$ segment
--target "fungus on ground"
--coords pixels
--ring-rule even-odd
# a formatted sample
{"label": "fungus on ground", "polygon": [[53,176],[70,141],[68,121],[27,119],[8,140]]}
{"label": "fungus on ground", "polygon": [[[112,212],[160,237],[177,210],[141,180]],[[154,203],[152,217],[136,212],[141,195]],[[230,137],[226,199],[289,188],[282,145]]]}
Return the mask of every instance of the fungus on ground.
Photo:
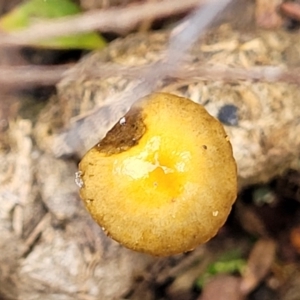
{"label": "fungus on ground", "polygon": [[130,249],[160,256],[173,255],[191,250],[212,238],[225,222],[237,195],[237,173],[231,145],[221,123],[213,117],[200,105],[188,99],[165,93],[154,93],[136,102],[127,113],[107,134],[102,140],[86,153],[79,165],[79,171],[81,184],[80,195],[92,216],[108,235]]}

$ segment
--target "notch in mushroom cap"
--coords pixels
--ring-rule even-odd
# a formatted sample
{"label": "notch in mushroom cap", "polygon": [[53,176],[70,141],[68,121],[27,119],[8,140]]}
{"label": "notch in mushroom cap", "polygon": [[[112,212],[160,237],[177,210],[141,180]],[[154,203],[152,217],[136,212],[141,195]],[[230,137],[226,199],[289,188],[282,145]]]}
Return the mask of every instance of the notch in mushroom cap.
{"label": "notch in mushroom cap", "polygon": [[221,123],[213,117],[200,105],[188,99],[165,93],[154,93],[136,102],[127,113],[107,134],[101,141],[86,153],[79,165],[81,185],[80,195],[92,216],[108,235],[130,249],[159,256],[173,255],[191,250],[212,238],[225,222],[237,195],[237,171],[231,145]]}

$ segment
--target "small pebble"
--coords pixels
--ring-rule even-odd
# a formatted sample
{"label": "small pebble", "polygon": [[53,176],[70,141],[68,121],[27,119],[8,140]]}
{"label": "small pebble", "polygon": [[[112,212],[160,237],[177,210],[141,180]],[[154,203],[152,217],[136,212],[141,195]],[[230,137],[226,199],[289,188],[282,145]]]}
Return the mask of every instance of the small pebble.
{"label": "small pebble", "polygon": [[238,109],[235,105],[229,104],[222,106],[218,114],[217,118],[224,124],[230,126],[237,126],[238,124]]}

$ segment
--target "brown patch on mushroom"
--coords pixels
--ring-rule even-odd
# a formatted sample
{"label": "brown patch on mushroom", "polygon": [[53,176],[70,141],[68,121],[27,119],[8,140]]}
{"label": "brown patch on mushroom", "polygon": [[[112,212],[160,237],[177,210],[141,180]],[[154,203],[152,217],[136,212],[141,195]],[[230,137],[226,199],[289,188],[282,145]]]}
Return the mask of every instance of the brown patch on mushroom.
{"label": "brown patch on mushroom", "polygon": [[143,122],[143,117],[140,108],[135,108],[129,111],[125,116],[121,118],[99,143],[94,146],[99,152],[104,153],[108,155],[113,155],[125,151],[134,146],[138,144],[138,142],[145,132],[146,128]]}

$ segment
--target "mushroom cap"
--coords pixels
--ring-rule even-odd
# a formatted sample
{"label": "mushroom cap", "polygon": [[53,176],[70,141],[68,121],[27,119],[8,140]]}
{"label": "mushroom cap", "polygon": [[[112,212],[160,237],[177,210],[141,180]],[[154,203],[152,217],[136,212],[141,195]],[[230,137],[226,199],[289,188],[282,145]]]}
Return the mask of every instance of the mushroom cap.
{"label": "mushroom cap", "polygon": [[79,165],[83,184],[80,194],[88,210],[96,221],[110,237],[127,247],[134,250],[160,256],[173,255],[191,250],[212,238],[226,220],[237,195],[237,168],[232,152],[232,147],[221,123],[213,117],[200,105],[188,99],[165,93],[154,93],[136,102],[127,113],[107,134],[101,141],[86,153]]}

